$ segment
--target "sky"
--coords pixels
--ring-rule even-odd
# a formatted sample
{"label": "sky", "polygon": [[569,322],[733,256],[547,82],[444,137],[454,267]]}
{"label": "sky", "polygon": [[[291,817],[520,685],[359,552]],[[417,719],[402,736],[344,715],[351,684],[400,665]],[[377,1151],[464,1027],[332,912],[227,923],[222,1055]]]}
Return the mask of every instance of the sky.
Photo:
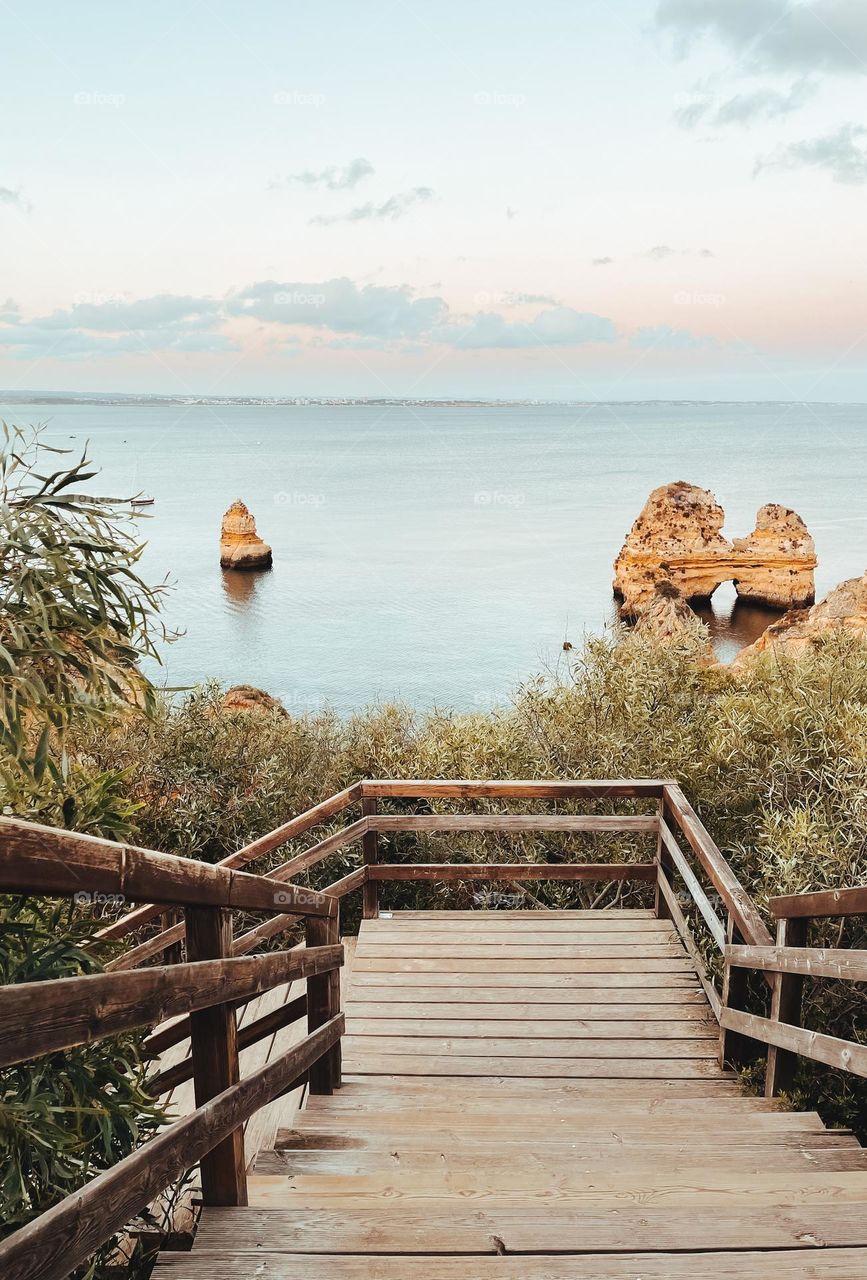
{"label": "sky", "polygon": [[2,138],[0,145],[0,388],[231,395],[867,401],[867,2],[863,0],[495,0],[304,0],[152,0],[146,5],[5,0],[0,7]]}

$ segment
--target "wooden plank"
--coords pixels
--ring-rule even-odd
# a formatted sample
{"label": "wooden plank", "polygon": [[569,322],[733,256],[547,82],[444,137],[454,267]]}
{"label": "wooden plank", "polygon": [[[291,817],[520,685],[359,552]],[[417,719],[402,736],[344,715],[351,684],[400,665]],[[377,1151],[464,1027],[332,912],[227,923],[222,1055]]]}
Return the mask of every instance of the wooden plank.
{"label": "wooden plank", "polygon": [[[7,817],[0,817],[0,840],[4,854],[0,862],[0,891],[68,895],[89,891],[116,896],[129,901],[149,901],[179,905],[226,907],[275,911],[275,888],[272,880],[192,860]],[[287,883],[279,886],[287,904],[302,915],[331,915],[337,905],[325,895]]]}
{"label": "wooden plank", "polygon": [[584,960],[605,959],[635,961],[638,966],[644,958],[683,958],[684,952],[680,943],[662,942],[649,942],[629,947],[611,946],[606,942],[587,944],[570,944],[565,942],[553,948],[545,943],[501,942],[493,945],[469,943],[416,943],[410,944],[373,941],[363,938],[359,944],[357,954],[359,959],[435,959],[447,957],[457,959],[521,959]]}
{"label": "wooden plank", "polygon": [[735,919],[746,942],[760,946],[772,945],[773,940],[752,900],[737,878],[677,784],[668,782],[662,790],[666,822],[673,821],[681,831],[709,877]]}
{"label": "wooden plank", "polygon": [[657,816],[646,815],[454,814],[405,814],[395,815],[371,814],[368,820],[371,829],[380,832],[465,832],[476,831],[501,833],[548,832],[592,832],[596,833],[611,832],[617,833],[634,832],[657,833]]}
{"label": "wooden plank", "polygon": [[766,1044],[770,1044],[810,1059],[862,1077],[867,1077],[867,1046],[772,1020],[732,1009],[724,1009],[721,1018],[722,1026]]}
{"label": "wooden plank", "polygon": [[603,1077],[613,1079],[654,1078],[663,1075],[669,1078],[694,1078],[715,1074],[719,1069],[714,1059],[703,1058],[659,1060],[654,1058],[628,1059],[619,1055],[605,1059],[496,1056],[490,1052],[474,1056],[435,1056],[426,1051],[423,1055],[375,1053],[367,1048],[357,1050],[346,1048],[346,1069],[357,1074],[384,1074],[392,1071],[397,1073],[432,1076],[443,1075],[488,1075],[575,1078]]}
{"label": "wooden plank", "polygon": [[624,1002],[567,1003],[503,1002],[497,999],[474,1002],[469,992],[467,1003],[435,1001],[431,1002],[370,1000],[355,997],[347,1010],[347,1018],[352,1021],[368,1019],[398,1020],[416,1017],[428,1019],[508,1021],[518,1026],[536,1019],[541,1023],[564,1022],[588,1025],[596,1021],[619,1022],[631,1025],[687,1022],[697,1025],[710,1024],[708,1009],[697,997],[690,1003],[648,1003],[638,998],[639,1002],[631,1004]]}
{"label": "wooden plank", "polygon": [[334,946],[311,952],[296,950],[252,957],[191,962],[187,964],[157,967],[122,974],[96,974],[0,987],[0,1064],[6,1065],[83,1044],[120,1031],[150,1025],[173,1015],[203,1009],[232,1000],[247,999],[280,983],[333,969],[342,963],[342,947]]}
{"label": "wooden plank", "polygon": [[455,923],[474,926],[478,922],[504,921],[517,922],[524,920],[533,922],[558,920],[566,922],[595,920],[618,921],[634,921],[644,919],[658,924],[652,910],[635,908],[618,909],[614,908],[560,910],[544,909],[534,907],[503,910],[476,908],[469,910],[436,909],[430,910],[415,910],[403,909],[381,914],[381,919],[398,923],[406,921],[418,923]]}
{"label": "wooden plank", "polygon": [[867,1259],[862,1248],[794,1249],[724,1252],[586,1254],[563,1256],[536,1255],[498,1256],[488,1240],[489,1255],[456,1256],[360,1255],[330,1255],[271,1253],[251,1246],[245,1232],[245,1253],[230,1246],[187,1254],[159,1254],[155,1273],[170,1280],[237,1280],[257,1266],[271,1280],[515,1280],[757,1280],[862,1280]]}
{"label": "wooden plank", "polygon": [[861,886],[838,889],[772,897],[769,901],[769,909],[774,919],[789,918],[823,918],[863,914],[867,913],[867,886]]}
{"label": "wooden plank", "polygon": [[[233,1004],[225,1002],[190,1012],[190,1042],[196,1108],[200,1108],[239,1082],[239,1070],[236,1013]],[[247,1201],[243,1130],[239,1124],[201,1156],[200,1170],[203,1202],[208,1205],[245,1205]],[[228,959],[231,953],[232,923],[230,912],[223,908],[188,908],[185,913],[187,952],[191,962]]]}
{"label": "wooden plank", "polygon": [[867,950],[822,948],[813,948],[798,944],[767,947],[734,946],[726,948],[726,959],[729,964],[751,969],[761,969],[769,972],[808,976],[816,978],[831,978],[865,982],[867,978]]}
{"label": "wooden plank", "polygon": [[497,1037],[485,1032],[475,1036],[456,1036],[438,1039],[427,1035],[392,1035],[370,1032],[362,1036],[346,1035],[344,1048],[348,1057],[394,1054],[473,1056],[533,1057],[537,1054],[573,1059],[592,1058],[652,1059],[693,1058],[715,1059],[717,1055],[717,1038],[655,1039],[644,1037],[628,1039],[552,1036],[541,1041],[520,1037]]}
{"label": "wooden plank", "polygon": [[206,1105],[166,1129],[137,1150],[0,1243],[0,1274],[7,1280],[62,1280],[151,1200],[263,1104],[284,1089],[335,1043],[343,1031],[342,1014],[284,1055],[209,1101]]}
{"label": "wooden plank", "polygon": [[554,1204],[545,1207],[525,1206],[518,1210],[463,1209],[451,1201],[430,1201],[416,1210],[400,1210],[389,1204],[374,1207],[309,1210],[208,1210],[203,1216],[197,1249],[237,1249],[244,1238],[255,1242],[258,1259],[268,1253],[421,1253],[425,1254],[630,1251],[638,1240],[649,1251],[788,1249],[816,1250],[831,1246],[867,1246],[867,1218],[862,1205],[827,1203],[818,1214],[816,1206],[724,1209],[627,1206],[615,1213],[607,1209],[560,1209]]}
{"label": "wooden plank", "polygon": [[482,912],[467,912],[467,918],[423,921],[404,921],[383,913],[379,919],[362,921],[360,938],[376,938],[448,940],[452,938],[494,942],[503,937],[547,939],[554,943],[563,938],[569,940],[622,938],[635,940],[673,937],[674,931],[670,922],[643,918],[631,922],[618,918],[611,920],[559,920],[535,912],[531,917],[505,910],[492,917]]}
{"label": "wooden plank", "polygon": [[816,1205],[828,1201],[866,1204],[867,1178],[861,1170],[823,1172],[801,1169],[768,1171],[747,1178],[741,1170],[718,1170],[705,1164],[691,1185],[685,1172],[662,1165],[651,1180],[627,1170],[595,1172],[590,1179],[583,1170],[561,1160],[559,1169],[526,1165],[494,1171],[480,1164],[472,1172],[444,1170],[432,1161],[428,1168],[417,1172],[405,1169],[399,1161],[386,1173],[356,1174],[294,1173],[287,1182],[258,1178],[252,1205],[309,1209],[344,1206],[350,1210],[387,1201],[393,1207],[416,1208],[451,1197],[463,1207],[522,1209],[543,1198],[557,1203],[558,1209],[607,1208],[613,1212],[633,1207],[638,1194],[644,1207],[691,1207],[732,1211],[742,1207]]}
{"label": "wooden plank", "polygon": [[527,1019],[512,1021],[492,1017],[482,1018],[453,1017],[445,1019],[433,1017],[374,1018],[365,1017],[353,1006],[347,1013],[347,1036],[412,1036],[452,1038],[481,1037],[536,1039],[588,1037],[603,1040],[619,1039],[636,1040],[649,1033],[656,1040],[712,1040],[715,1053],[719,1028],[713,1019],[655,1021],[650,1025],[645,1021],[574,1019],[570,1021]]}
{"label": "wooden plank", "polygon": [[710,903],[706,893],[693,872],[666,823],[663,820],[660,824],[660,836],[673,864],[679,872],[699,912],[703,918],[719,950],[725,950],[725,927]]}
{"label": "wooden plank", "polygon": [[691,962],[683,955],[655,957],[615,955],[611,958],[582,958],[579,962],[573,959],[558,957],[535,959],[499,954],[495,957],[436,956],[432,957],[388,957],[384,958],[356,956],[354,970],[356,977],[366,973],[378,972],[397,973],[436,973],[442,976],[452,973],[471,974],[515,974],[524,977],[534,974],[574,974],[580,966],[580,976],[605,973],[614,974],[688,974],[694,972]]}
{"label": "wooden plank", "polygon": [[[484,973],[484,981],[465,993],[472,999],[478,998],[481,990],[504,988],[527,991],[537,988],[577,991],[596,989],[652,991],[657,988],[666,989],[665,999],[670,998],[669,992],[686,990],[700,992],[696,976],[687,972],[576,972],[526,971],[522,968],[518,973],[492,971]],[[450,990],[449,1000],[458,998],[455,993],[462,988],[466,990],[471,975],[467,972],[445,972],[440,969],[428,972],[375,971],[367,972],[354,968],[351,988],[377,988],[377,999],[388,999],[386,992],[413,987],[441,988]],[[413,993],[412,999],[424,997]],[[407,999],[406,994],[394,998]],[[472,974],[472,980],[476,981],[478,975]],[[516,999],[529,997],[511,996]],[[445,998],[438,994],[435,999]]]}
{"label": "wooden plank", "polygon": [[370,881],[408,881],[416,880],[439,881],[472,880],[569,880],[612,881],[631,880],[649,883],[655,879],[655,866],[649,863],[574,864],[514,863],[484,864],[422,863],[379,864],[369,867]]}
{"label": "wooden plank", "polygon": [[662,794],[662,782],[648,779],[632,780],[615,779],[607,780],[473,780],[466,779],[432,780],[407,779],[402,780],[365,779],[361,785],[363,796],[373,798],[496,798],[529,799],[613,798],[622,797],[657,798]]}

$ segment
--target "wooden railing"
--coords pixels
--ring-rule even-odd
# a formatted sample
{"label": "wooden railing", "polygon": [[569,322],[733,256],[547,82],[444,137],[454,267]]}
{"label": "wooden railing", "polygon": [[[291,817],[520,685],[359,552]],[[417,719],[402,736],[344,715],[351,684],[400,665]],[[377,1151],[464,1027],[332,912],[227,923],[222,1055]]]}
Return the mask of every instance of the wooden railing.
{"label": "wooden railing", "polygon": [[723,1008],[721,1026],[740,1035],[750,1037],[768,1046],[765,1094],[771,1098],[791,1086],[798,1055],[867,1078],[867,1045],[812,1031],[800,1025],[804,979],[825,978],[867,983],[867,950],[809,947],[810,920],[867,915],[867,886],[846,889],[772,898],[768,906],[777,923],[776,946],[729,946],[726,950],[726,965],[734,971],[759,970],[770,977],[772,984],[770,1016],[766,1018],[737,1009]]}
{"label": "wooden railing", "polygon": [[[61,1280],[197,1162],[200,1166],[203,1201],[215,1205],[246,1204],[246,1175],[242,1124],[260,1107],[305,1080],[313,1093],[329,1093],[340,1084],[340,1038],[343,1031],[338,972],[343,962],[337,897],[222,866],[215,866],[6,818],[0,820],[0,892],[73,896],[85,900],[109,895],[149,905],[132,914],[158,913],[160,903],[183,908],[187,959],[182,963],[0,987],[0,1067],[86,1044],[102,1037],[180,1017],[174,1027],[190,1038],[191,1055],[182,1072],[194,1079],[196,1109],[5,1240],[0,1247],[0,1274],[6,1280]],[[240,1080],[236,1006],[266,991],[297,979],[307,979],[307,997],[290,1012],[307,1015],[308,1035],[297,1045]],[[281,914],[286,906],[306,924],[306,948],[253,956],[240,955],[232,940],[232,909]]]}
{"label": "wooden railing", "polygon": [[[769,1045],[769,1079],[779,1088],[795,1051],[865,1074],[863,1046],[827,1049],[824,1039],[793,1025],[803,972],[864,979],[864,953],[808,953],[804,918],[830,913],[831,894],[773,901],[780,926],[776,945],[754,904],[676,782],[644,779],[567,781],[367,780],[357,783],[213,865],[0,818],[0,891],[57,895],[114,894],[139,905],[97,933],[103,942],[133,939],[134,945],[109,963],[105,974],[0,988],[0,1066],[136,1027],[156,1026],[144,1043],[155,1054],[190,1038],[191,1054],[150,1081],[155,1096],[192,1077],[197,1109],[0,1244],[0,1274],[7,1280],[60,1280],[193,1165],[200,1162],[205,1204],[244,1204],[247,1198],[241,1125],[259,1108],[306,1079],[313,1093],[327,1093],[340,1085],[340,990],[339,899],[361,888],[365,918],[378,915],[382,884],[398,881],[558,881],[652,885],[657,915],[671,920],[692,958],[721,1030],[720,1058],[735,1065],[749,1059],[757,1039]],[[615,833],[651,838],[647,859],[628,862],[425,862],[381,860],[386,837],[461,832],[493,835]],[[652,805],[646,812],[534,813],[437,811],[456,802],[547,801],[571,807],[581,799],[613,805],[620,799]],[[302,1042],[240,1081],[238,1050],[306,1015],[308,1035]],[[260,876],[241,870],[355,806],[361,815]],[[308,992],[237,1031],[236,1010],[267,989],[304,977]],[[301,874],[359,842],[359,865],[319,892],[292,883]],[[771,1019],[747,1013],[748,969],[763,971],[772,995]],[[249,954],[303,920],[307,946],[257,955]],[[262,922],[233,938],[232,909],[264,913]],[[864,889],[835,896],[841,911],[864,910]],[[723,981],[720,990],[705,956],[715,951]]]}

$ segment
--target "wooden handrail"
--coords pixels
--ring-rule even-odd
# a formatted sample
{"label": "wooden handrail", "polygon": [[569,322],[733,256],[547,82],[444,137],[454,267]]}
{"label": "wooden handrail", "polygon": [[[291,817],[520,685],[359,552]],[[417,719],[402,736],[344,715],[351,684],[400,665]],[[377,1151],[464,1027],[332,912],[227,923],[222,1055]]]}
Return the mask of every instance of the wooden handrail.
{"label": "wooden handrail", "polygon": [[[352,786],[321,802],[274,830],[221,859],[214,866],[232,869],[242,866],[285,844],[360,800],[361,796],[361,783]],[[113,940],[124,936],[156,918],[161,910],[159,905],[150,904],[138,908],[101,929],[97,936],[101,940]]]}
{"label": "wooden handrail", "polygon": [[825,918],[840,917],[867,914],[867,886],[862,886],[781,896],[771,898],[768,905],[774,919]]}
{"label": "wooden handrail", "polygon": [[244,1001],[287,982],[329,972],[343,963],[343,946],[330,946],[313,949],[298,949],[257,956],[212,960],[138,970],[121,974],[98,974],[0,986],[0,1067],[52,1052],[69,1049],[108,1036],[223,1003]]}
{"label": "wooden handrail", "polygon": [[562,799],[581,798],[657,798],[662,795],[663,781],[650,779],[632,780],[484,780],[448,779],[421,780],[417,779],[398,780],[366,779],[360,784],[363,799],[413,798],[424,799],[444,798]]}
{"label": "wooden handrail", "polygon": [[382,832],[416,831],[439,832],[459,832],[480,831],[496,833],[553,832],[656,832],[659,823],[654,815],[610,815],[458,814],[386,815],[376,814],[362,820],[367,822],[370,830]]}
{"label": "wooden handrail", "polygon": [[337,904],[325,894],[290,884],[282,884],[279,890],[266,878],[90,836],[6,817],[0,818],[0,891],[89,897],[95,894],[116,896],[129,901],[159,902],[172,905],[220,907],[275,911],[275,893],[281,894],[279,905],[288,905],[301,916],[328,916],[334,914]]}
{"label": "wooden handrail", "polygon": [[345,1027],[342,1013],[329,1019],[300,1043],[185,1116],[131,1154],[0,1243],[0,1275],[7,1280],[62,1280],[147,1204],[266,1103],[287,1090],[338,1043]]}
{"label": "wooden handrail", "polygon": [[725,956],[727,964],[767,972],[867,982],[867,950],[798,947],[786,946],[763,948],[737,946],[726,948]]}

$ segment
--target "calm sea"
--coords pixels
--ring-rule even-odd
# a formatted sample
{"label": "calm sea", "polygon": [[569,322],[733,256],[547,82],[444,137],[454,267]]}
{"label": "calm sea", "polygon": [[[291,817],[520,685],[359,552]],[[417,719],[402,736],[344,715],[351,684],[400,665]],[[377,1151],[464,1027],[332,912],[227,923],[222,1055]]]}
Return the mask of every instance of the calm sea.
{"label": "calm sea", "polygon": [[[88,439],[103,492],[126,496],[142,491],[157,500],[141,524],[147,576],[174,580],[165,618],[185,636],[167,649],[159,681],[175,687],[208,679],[261,686],[296,711],[330,704],[343,713],[379,699],[402,698],[416,705],[483,709],[504,700],[523,679],[562,660],[562,641],[600,630],[612,619],[611,563],[651,488],[679,478],[712,489],[726,510],[729,536],[748,533],[760,504],[778,500],[803,515],[818,542],[818,593],[867,566],[867,406],[653,403],[499,408],[160,406],[0,407],[0,417],[20,424],[46,420],[49,442],[79,450]],[[235,497],[246,501],[274,552],[274,570],[262,575],[222,574],[217,552],[221,515]],[[710,616],[720,657],[729,658],[776,615],[733,608],[734,591],[723,586]]]}

